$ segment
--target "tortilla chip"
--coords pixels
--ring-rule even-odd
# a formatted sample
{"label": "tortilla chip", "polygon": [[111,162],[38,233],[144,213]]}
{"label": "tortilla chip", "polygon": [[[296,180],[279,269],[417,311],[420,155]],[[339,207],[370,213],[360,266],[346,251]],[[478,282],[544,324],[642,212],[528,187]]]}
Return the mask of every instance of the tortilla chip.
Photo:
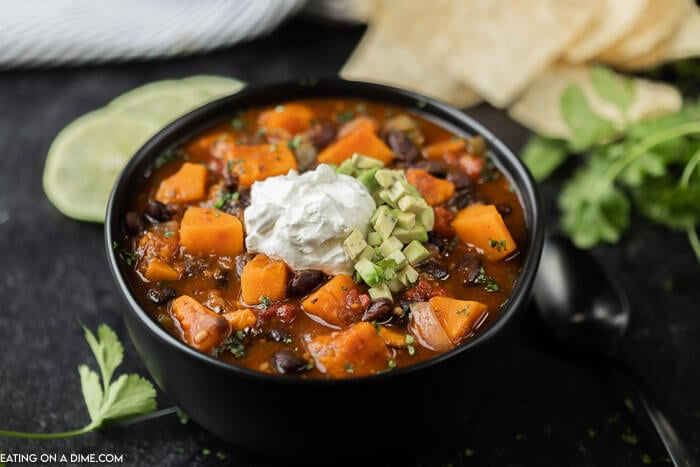
{"label": "tortilla chip", "polygon": [[650,0],[604,0],[601,6],[601,10],[596,19],[584,33],[564,52],[564,59],[571,63],[581,63],[589,60],[610,47],[625,35],[634,26],[644,13]]}
{"label": "tortilla chip", "polygon": [[666,62],[687,58],[700,56],[700,8],[693,7],[692,12],[686,16],[677,33],[666,41],[660,44],[651,51],[644,55],[623,63],[617,64],[617,67],[628,70],[639,70],[652,68]]}
{"label": "tortilla chip", "polygon": [[[518,0],[505,3],[499,0],[451,1],[451,8],[440,8],[434,0],[404,0],[398,2],[404,9],[410,3],[414,12],[411,17],[399,18],[390,29],[399,41],[411,45],[421,57],[437,56],[448,70],[460,81],[466,83],[477,93],[497,107],[504,107],[514,100],[550,63],[554,61],[590,22],[600,7],[600,0]],[[432,24],[432,34],[416,33],[414,26]]]}
{"label": "tortilla chip", "polygon": [[[539,77],[521,99],[510,108],[509,115],[515,120],[542,135],[555,138],[570,139],[572,135],[560,112],[560,96],[569,85],[578,85],[585,94],[591,107],[594,112],[621,127],[624,121],[622,112],[614,105],[603,100],[596,94],[592,86],[589,68],[585,66],[563,65],[559,64],[551,67]],[[672,86],[641,79],[634,79],[635,100],[628,110],[627,121],[634,122],[677,111],[681,108],[682,100],[680,93]]]}
{"label": "tortilla chip", "polygon": [[423,56],[417,51],[394,39],[381,24],[371,25],[359,45],[341,71],[341,76],[347,79],[363,80],[400,87],[422,93],[462,108],[477,104],[481,99],[469,87],[461,83],[440,68],[430,56]]}
{"label": "tortilla chip", "polygon": [[622,63],[627,62],[650,52],[656,47],[675,33],[689,10],[692,0],[650,0],[643,14],[625,36],[609,48],[598,55],[597,60],[616,65]]}

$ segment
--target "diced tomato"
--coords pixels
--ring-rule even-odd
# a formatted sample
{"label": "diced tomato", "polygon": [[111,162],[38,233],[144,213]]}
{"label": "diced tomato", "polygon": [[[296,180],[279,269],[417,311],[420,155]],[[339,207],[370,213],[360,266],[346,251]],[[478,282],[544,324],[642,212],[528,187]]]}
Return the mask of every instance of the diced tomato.
{"label": "diced tomato", "polygon": [[405,291],[404,294],[406,298],[412,301],[420,301],[418,302],[426,301],[431,298],[437,296],[447,296],[447,292],[442,288],[421,277],[416,285],[412,288]]}
{"label": "diced tomato", "polygon": [[434,231],[443,237],[452,238],[457,234],[452,226],[452,222],[455,216],[452,212],[445,208],[440,206],[434,207],[435,218]]}

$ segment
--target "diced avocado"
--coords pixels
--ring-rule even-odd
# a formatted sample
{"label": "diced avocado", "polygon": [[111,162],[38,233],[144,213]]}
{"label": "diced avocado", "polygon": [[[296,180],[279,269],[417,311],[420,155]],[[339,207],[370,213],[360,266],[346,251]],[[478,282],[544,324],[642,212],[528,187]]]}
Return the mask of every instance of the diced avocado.
{"label": "diced avocado", "polygon": [[359,274],[363,281],[372,287],[379,285],[383,282],[383,272],[381,268],[366,258],[362,258],[355,264],[354,268]]}
{"label": "diced avocado", "polygon": [[373,224],[377,221],[378,217],[383,213],[390,213],[390,208],[387,206],[381,205],[376,209],[374,213],[370,219],[370,223]]}
{"label": "diced avocado", "polygon": [[417,281],[418,277],[418,273],[411,265],[407,265],[397,273],[397,277],[401,282],[404,286],[408,287]]}
{"label": "diced avocado", "polygon": [[405,229],[398,227],[394,229],[392,234],[402,242],[406,244],[414,240],[418,240],[420,242],[428,242],[428,235],[426,229],[421,225],[417,225],[412,229]]}
{"label": "diced avocado", "polygon": [[373,300],[377,300],[381,298],[386,298],[390,300],[394,300],[392,294],[387,284],[383,284],[371,287],[368,291],[369,295]]}
{"label": "diced avocado", "polygon": [[370,193],[380,189],[381,187],[375,179],[374,175],[379,168],[369,168],[371,169],[363,170],[362,173],[356,178],[365,185]]}
{"label": "diced avocado", "polygon": [[401,241],[394,236],[390,236],[385,240],[383,242],[379,248],[381,255],[386,258],[387,257],[396,251],[401,251],[404,245]]}
{"label": "diced avocado", "polygon": [[362,251],[357,258],[358,260],[364,258],[370,261],[373,261],[376,254],[376,250],[374,247],[367,245]]}
{"label": "diced avocado", "polygon": [[393,208],[397,208],[397,203],[392,200],[389,190],[385,189],[382,189],[377,192],[379,200]]}
{"label": "diced avocado", "polygon": [[342,174],[348,175],[352,175],[354,172],[354,165],[351,159],[347,159],[341,163],[336,169],[336,172]]}
{"label": "diced avocado", "polygon": [[388,188],[389,199],[395,203],[397,203],[403,197],[409,194],[409,190],[408,190],[406,185],[398,182],[393,184],[390,188]]}
{"label": "diced avocado", "polygon": [[394,216],[387,210],[382,212],[375,221],[374,226],[375,230],[380,234],[383,240],[388,239],[397,223],[398,219]]}
{"label": "diced avocado", "polygon": [[[434,223],[435,219],[434,214],[434,210],[430,207],[422,211],[419,215],[420,221],[427,231],[432,231],[434,227]],[[399,220],[399,226],[400,224],[400,218]]]}
{"label": "diced avocado", "polygon": [[351,233],[345,240],[343,244],[345,250],[351,259],[355,259],[365,248],[367,244],[361,231],[354,229]]}
{"label": "diced avocado", "polygon": [[388,286],[391,291],[395,293],[397,293],[401,291],[407,287],[398,279],[398,275],[388,282]]}
{"label": "diced avocado", "polygon": [[401,210],[405,212],[412,212],[416,214],[420,214],[424,210],[428,208],[427,202],[421,198],[413,196],[405,196],[399,200],[398,205]]}
{"label": "diced avocado", "polygon": [[401,180],[401,178],[405,178],[402,172],[394,170],[385,169],[381,169],[375,173],[375,178],[382,187],[387,188],[391,187],[395,182]]}
{"label": "diced avocado", "polygon": [[398,250],[390,254],[385,256],[385,259],[392,261],[396,264],[396,270],[402,269],[407,263],[407,259],[403,252]]}
{"label": "diced avocado", "polygon": [[382,242],[383,240],[378,232],[373,231],[368,233],[366,241],[371,246],[379,246]]}
{"label": "diced avocado", "polygon": [[415,227],[416,223],[416,217],[415,213],[409,212],[402,212],[395,216],[398,218],[397,226],[409,230]]}
{"label": "diced avocado", "polygon": [[385,165],[383,162],[377,159],[357,153],[352,155],[352,161],[354,166],[358,169],[366,169],[381,168]]}
{"label": "diced avocado", "polygon": [[422,261],[430,256],[430,252],[419,242],[413,239],[402,251],[408,261],[412,266]]}

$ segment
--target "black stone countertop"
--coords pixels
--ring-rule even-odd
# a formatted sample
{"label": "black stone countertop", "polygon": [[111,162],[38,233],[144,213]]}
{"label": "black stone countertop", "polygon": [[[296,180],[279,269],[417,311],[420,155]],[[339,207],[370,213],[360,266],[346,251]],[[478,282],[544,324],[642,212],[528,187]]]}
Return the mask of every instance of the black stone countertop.
{"label": "black stone countertop", "polygon": [[[103,321],[113,327],[126,344],[125,370],[146,373],[128,338],[119,314],[121,304],[104,258],[102,226],[69,220],[56,211],[42,193],[41,177],[48,146],[59,130],[74,119],[134,87],[150,81],[199,74],[223,74],[256,83],[335,74],[364,32],[362,27],[331,27],[295,20],[269,37],[204,56],[162,61],[61,69],[0,72],[0,428],[30,431],[61,431],[83,426],[87,420],[76,366],[93,360],[78,322],[94,327]],[[629,411],[624,404],[625,394],[610,382],[599,360],[567,354],[550,341],[531,309],[519,321],[516,341],[508,352],[494,357],[505,361],[502,372],[457,436],[462,440],[460,448],[440,449],[415,463],[425,465],[495,465],[620,466],[644,465],[643,457],[664,464],[664,451],[644,417]],[[595,248],[594,255],[619,279],[630,293],[633,315],[629,333],[623,345],[623,356],[639,371],[699,460],[700,450],[700,269],[683,235],[672,233],[636,218],[620,245]],[[0,440],[1,453],[123,453],[125,465],[271,465],[216,438],[193,423],[183,424],[172,415],[130,427],[57,441]],[[528,132],[507,118],[504,112],[483,105],[468,111],[518,151],[523,145]],[[560,181],[554,180],[542,186],[548,211],[553,212]],[[636,435],[636,445],[621,440],[626,430]],[[293,421],[279,421],[290,424],[290,430],[301,428]],[[312,449],[313,440],[299,449]],[[160,407],[170,403],[161,396]]]}

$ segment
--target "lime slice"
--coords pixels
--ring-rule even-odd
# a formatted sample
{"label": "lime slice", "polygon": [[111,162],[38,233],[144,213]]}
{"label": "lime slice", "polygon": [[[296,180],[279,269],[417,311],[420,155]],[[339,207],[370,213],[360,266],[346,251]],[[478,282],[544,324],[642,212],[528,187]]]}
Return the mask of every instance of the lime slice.
{"label": "lime slice", "polygon": [[202,99],[196,90],[173,80],[154,82],[134,89],[116,98],[106,107],[116,114],[125,116],[142,115],[153,120],[162,126],[193,109],[198,106]]}
{"label": "lime slice", "polygon": [[185,78],[179,81],[183,84],[198,90],[203,94],[205,98],[215,99],[221,97],[232,94],[239,91],[245,86],[244,82],[235,79],[212,75],[196,75],[191,77]]}
{"label": "lime slice", "polygon": [[152,135],[159,130],[160,126],[147,124],[143,121],[123,118],[102,110],[98,110],[87,114],[74,121],[60,132],[49,149],[43,177],[44,190],[50,201],[66,216],[85,221],[103,222],[108,198],[117,176],[134,153]]}

